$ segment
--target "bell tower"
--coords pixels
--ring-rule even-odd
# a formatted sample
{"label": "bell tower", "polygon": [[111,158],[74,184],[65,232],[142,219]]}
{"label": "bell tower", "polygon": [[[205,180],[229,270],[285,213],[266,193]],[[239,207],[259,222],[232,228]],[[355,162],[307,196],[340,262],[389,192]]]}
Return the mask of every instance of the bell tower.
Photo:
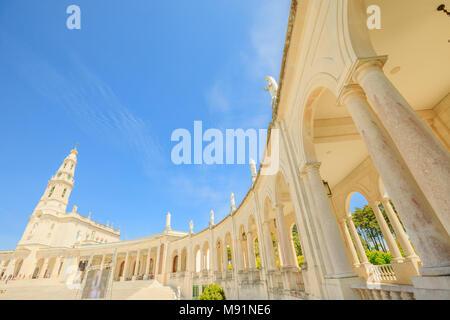
{"label": "bell tower", "polygon": [[44,211],[46,212],[51,211],[56,214],[61,213],[65,213],[71,192],[74,185],[74,179],[75,169],[77,162],[77,151],[76,146],[64,160],[56,173],[52,176],[44,193],[34,211],[33,215],[37,214]]}

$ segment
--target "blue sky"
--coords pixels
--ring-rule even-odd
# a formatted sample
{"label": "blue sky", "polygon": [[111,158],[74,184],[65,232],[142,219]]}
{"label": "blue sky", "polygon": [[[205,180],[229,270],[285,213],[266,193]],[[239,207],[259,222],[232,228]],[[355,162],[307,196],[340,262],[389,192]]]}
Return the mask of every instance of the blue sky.
{"label": "blue sky", "polygon": [[[76,204],[83,215],[91,211],[93,220],[104,223],[108,220],[121,227],[123,240],[141,237],[164,230],[166,212],[172,213],[172,228],[187,232],[190,219],[194,220],[194,230],[199,231],[208,225],[210,209],[214,209],[217,222],[228,214],[230,192],[234,191],[238,205],[251,185],[249,165],[177,166],[171,162],[170,153],[175,143],[170,141],[172,131],[178,128],[192,129],[194,120],[202,120],[204,128],[267,128],[271,117],[270,98],[262,89],[266,74],[278,79],[290,4],[290,0],[164,1],[142,0],[47,0],[43,1],[1,0],[0,5],[0,184],[0,249],[13,249],[21,236],[29,217],[45,189],[47,182],[76,143],[80,143],[74,187],[68,209]],[[67,30],[66,25],[66,7],[76,3],[81,9],[81,30]]]}

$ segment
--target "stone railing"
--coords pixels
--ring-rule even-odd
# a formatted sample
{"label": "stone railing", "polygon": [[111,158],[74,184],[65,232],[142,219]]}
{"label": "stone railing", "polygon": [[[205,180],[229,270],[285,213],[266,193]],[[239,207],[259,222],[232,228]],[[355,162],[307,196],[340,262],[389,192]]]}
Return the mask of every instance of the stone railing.
{"label": "stone railing", "polygon": [[260,281],[261,279],[260,270],[256,269],[252,269],[248,271],[248,276],[250,281]]}
{"label": "stone railing", "polygon": [[229,280],[233,279],[233,274],[232,270],[227,270],[226,273],[225,279],[223,280]]}
{"label": "stone railing", "polygon": [[238,278],[239,282],[247,282],[249,279],[249,275],[247,270],[240,270],[238,273]]}
{"label": "stone railing", "polygon": [[293,277],[295,280],[296,287],[295,289],[299,291],[305,291],[304,281],[303,279],[303,275],[301,270],[297,270],[299,271],[294,272],[294,276]]}
{"label": "stone railing", "polygon": [[284,287],[283,283],[283,279],[281,271],[277,270],[272,270],[268,272],[268,274],[269,284],[271,288],[278,288],[283,289]]}
{"label": "stone railing", "polygon": [[369,279],[368,278],[369,282],[374,283],[395,283],[397,279],[393,266],[390,264],[386,264],[384,265],[373,265],[372,268],[372,273]]}
{"label": "stone railing", "polygon": [[368,284],[366,285],[356,285],[352,286],[352,289],[355,290],[361,300],[416,300],[413,286],[387,285],[374,285]]}

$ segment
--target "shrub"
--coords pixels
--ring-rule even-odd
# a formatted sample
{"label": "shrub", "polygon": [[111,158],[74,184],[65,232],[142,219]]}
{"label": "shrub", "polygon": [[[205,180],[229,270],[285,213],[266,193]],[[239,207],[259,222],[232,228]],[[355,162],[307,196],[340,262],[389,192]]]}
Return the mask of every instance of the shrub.
{"label": "shrub", "polygon": [[366,251],[366,254],[370,263],[374,264],[372,265],[377,265],[390,264],[390,263],[392,259],[392,255],[389,253],[382,252],[378,251]]}
{"label": "shrub", "polygon": [[211,284],[206,287],[203,292],[199,297],[198,300],[226,300],[225,294],[223,288],[216,283],[215,284]]}
{"label": "shrub", "polygon": [[299,267],[301,267],[303,265],[304,261],[304,256],[302,255],[298,256],[297,255],[297,259]]}

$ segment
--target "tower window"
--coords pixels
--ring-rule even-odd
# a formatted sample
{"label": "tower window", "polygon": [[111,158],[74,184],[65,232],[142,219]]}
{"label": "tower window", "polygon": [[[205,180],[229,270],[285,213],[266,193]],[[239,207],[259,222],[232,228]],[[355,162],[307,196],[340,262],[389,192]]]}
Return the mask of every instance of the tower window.
{"label": "tower window", "polygon": [[67,164],[68,163],[64,163],[64,168],[66,168]]}
{"label": "tower window", "polygon": [[50,190],[48,197],[51,197],[55,188],[55,186],[53,186]]}
{"label": "tower window", "polygon": [[57,176],[60,177],[62,173],[60,172],[58,172]]}
{"label": "tower window", "polygon": [[62,197],[64,197],[67,189],[64,189],[62,195]]}
{"label": "tower window", "polygon": [[71,179],[71,175],[69,173],[68,175],[68,179],[70,180]]}
{"label": "tower window", "polygon": [[71,168],[72,170],[74,165],[72,164],[71,164]]}

